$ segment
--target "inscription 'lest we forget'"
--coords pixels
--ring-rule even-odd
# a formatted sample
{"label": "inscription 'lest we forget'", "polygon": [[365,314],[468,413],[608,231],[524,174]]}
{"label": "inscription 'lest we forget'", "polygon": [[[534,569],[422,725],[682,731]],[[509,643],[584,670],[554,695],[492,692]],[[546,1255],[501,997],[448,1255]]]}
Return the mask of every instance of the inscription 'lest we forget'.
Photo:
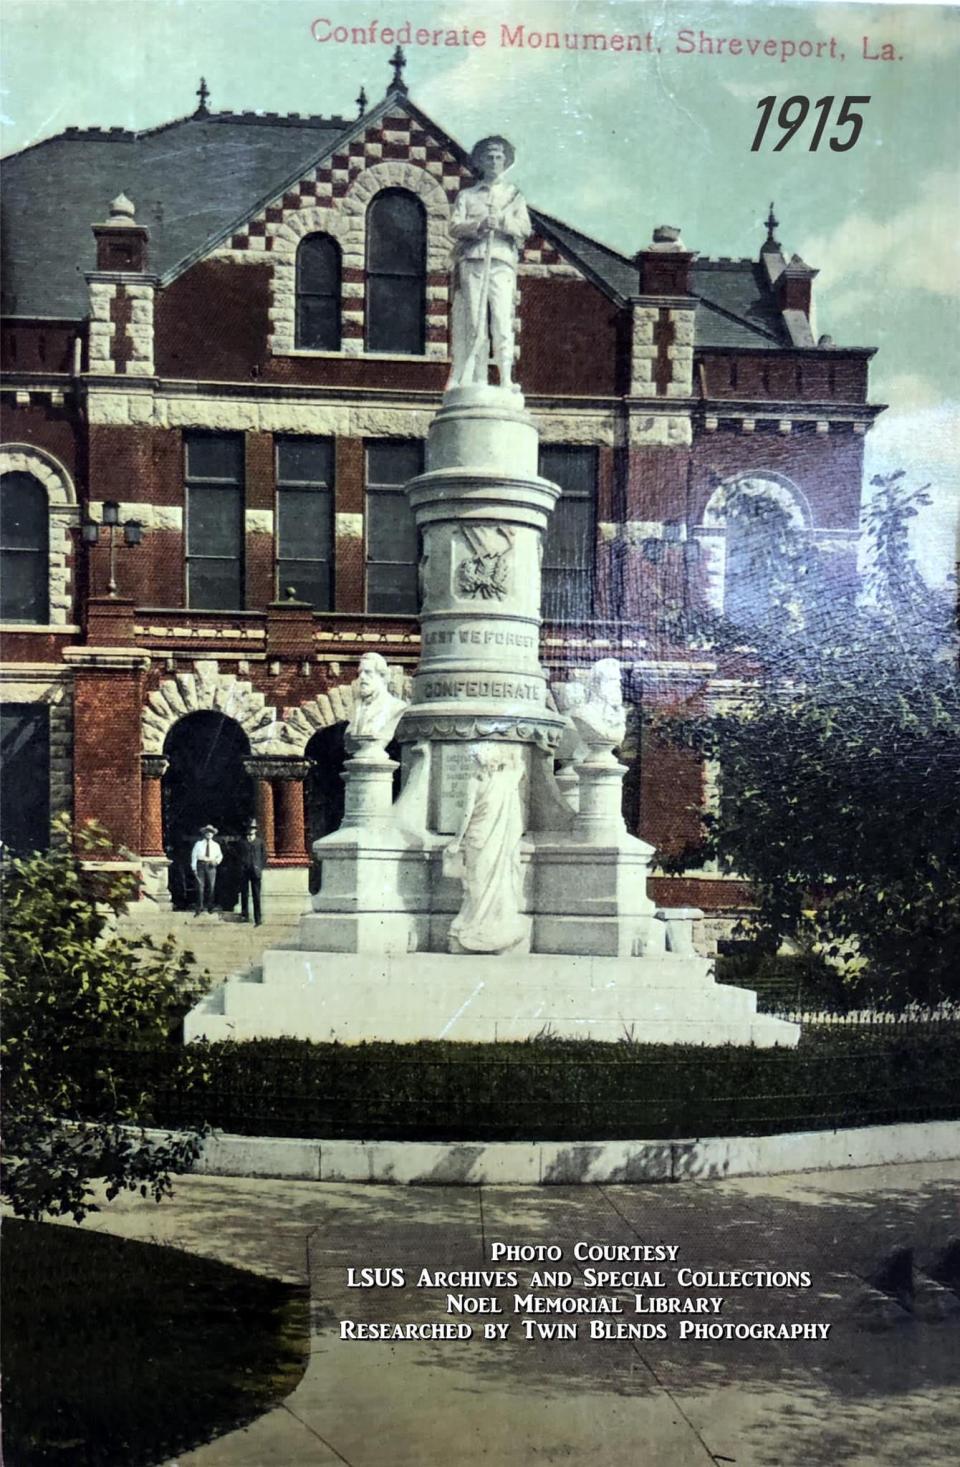
{"label": "inscription 'lest we forget'", "polygon": [[528,649],[536,645],[536,637],[532,634],[502,630],[449,629],[440,628],[429,631],[424,639],[425,646],[477,645],[482,646],[512,646]]}

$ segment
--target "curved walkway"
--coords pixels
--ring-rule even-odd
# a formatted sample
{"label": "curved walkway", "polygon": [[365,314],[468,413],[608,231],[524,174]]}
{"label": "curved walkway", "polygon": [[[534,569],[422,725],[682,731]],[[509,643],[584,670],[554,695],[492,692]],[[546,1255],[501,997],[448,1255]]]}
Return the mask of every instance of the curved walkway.
{"label": "curved walkway", "polygon": [[[182,1456],[178,1467],[327,1467],[509,1467],[553,1463],[616,1467],[692,1467],[727,1462],[746,1467],[947,1467],[960,1437],[960,1402],[955,1387],[960,1356],[960,1276],[948,1287],[938,1280],[960,1265],[947,1246],[957,1236],[960,1163],[938,1163],[664,1186],[370,1188],[365,1186],[187,1176],[163,1207],[123,1198],[90,1221],[94,1227],[171,1244],[290,1280],[310,1279],[312,1298],[312,1357],[301,1384],[284,1403],[250,1426]],[[576,1241],[634,1246],[639,1242],[677,1246],[676,1264],[699,1269],[808,1269],[810,1288],[709,1288],[685,1293],[724,1297],[719,1322],[829,1323],[826,1340],[680,1340],[675,1319],[670,1340],[591,1339],[585,1318],[577,1339],[525,1340],[511,1304],[533,1266],[520,1265],[520,1288],[414,1289],[419,1269],[490,1269],[494,1242],[558,1244],[574,1277],[568,1295],[586,1297],[583,1269],[572,1257]],[[502,1302],[510,1338],[404,1342],[340,1340],[339,1320],[448,1322],[446,1292],[482,1294]],[[348,1287],[348,1267],[403,1267],[408,1287],[375,1291]],[[621,1290],[625,1320],[636,1321],[633,1288]],[[486,1319],[470,1316],[477,1337]]]}

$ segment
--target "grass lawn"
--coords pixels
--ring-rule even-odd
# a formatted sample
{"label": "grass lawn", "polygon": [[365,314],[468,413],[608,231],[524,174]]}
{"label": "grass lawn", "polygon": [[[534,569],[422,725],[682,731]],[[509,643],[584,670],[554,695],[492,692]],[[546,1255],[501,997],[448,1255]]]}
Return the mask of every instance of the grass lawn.
{"label": "grass lawn", "polygon": [[308,1347],[308,1291],[178,1251],[67,1227],[5,1220],[3,1227],[3,1299],[4,1461],[7,1467],[59,1464],[77,1467],[146,1467],[258,1416],[292,1391],[304,1371]]}

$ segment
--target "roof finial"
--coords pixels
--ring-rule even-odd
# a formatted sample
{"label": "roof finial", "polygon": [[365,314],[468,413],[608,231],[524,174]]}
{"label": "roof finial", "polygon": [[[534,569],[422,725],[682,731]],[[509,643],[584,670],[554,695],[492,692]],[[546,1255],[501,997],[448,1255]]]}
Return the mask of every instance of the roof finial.
{"label": "roof finial", "polygon": [[402,47],[398,44],[389,63],[393,69],[394,75],[388,87],[388,92],[398,92],[406,94],[407,87],[402,77],[402,73],[406,65],[406,60]]}
{"label": "roof finial", "polygon": [[362,84],[360,91],[355,101],[358,109],[358,116],[362,117],[366,110],[368,103],[368,97]]}
{"label": "roof finial", "polygon": [[200,80],[200,85],[196,93],[199,103],[194,116],[205,116],[209,115],[209,110],[207,104],[210,94],[204,76]]}
{"label": "roof finial", "polygon": [[765,224],[767,231],[767,237],[764,248],[780,249],[780,242],[775,238],[775,233],[780,221],[775,217],[774,210],[774,205],[772,201],[769,206],[769,212]]}

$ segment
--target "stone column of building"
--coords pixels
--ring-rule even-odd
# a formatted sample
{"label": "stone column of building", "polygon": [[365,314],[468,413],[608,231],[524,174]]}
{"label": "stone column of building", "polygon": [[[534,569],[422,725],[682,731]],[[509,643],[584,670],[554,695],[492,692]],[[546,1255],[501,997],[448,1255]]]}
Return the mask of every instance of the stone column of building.
{"label": "stone column of building", "polygon": [[255,785],[255,802],[256,816],[266,851],[268,862],[272,862],[276,855],[276,831],[274,787],[270,768],[262,758],[253,757],[244,760],[244,771],[253,778]]}
{"label": "stone column of building", "polygon": [[308,861],[305,832],[304,781],[309,771],[308,761],[291,761],[273,781],[276,817],[276,856],[278,860],[304,862]]}
{"label": "stone column of building", "polygon": [[688,459],[692,436],[694,327],[697,298],[692,294],[692,266],[695,255],[684,248],[679,230],[663,226],[655,230],[651,244],[637,254],[640,292],[631,302],[632,320],[625,495],[626,542],[621,548],[621,616],[643,623],[658,603],[660,587],[648,583],[661,581],[663,571],[659,560],[647,562],[641,557],[640,543],[665,539],[685,520]]}
{"label": "stone column of building", "polygon": [[141,874],[144,890],[159,906],[168,907],[172,904],[169,883],[170,862],[164,846],[162,780],[169,762],[164,756],[141,754],[140,832]]}
{"label": "stone column of building", "polygon": [[162,756],[142,755],[141,760],[141,854],[150,857],[163,857],[165,853],[163,838],[162,799],[162,777],[166,773],[169,761]]}

